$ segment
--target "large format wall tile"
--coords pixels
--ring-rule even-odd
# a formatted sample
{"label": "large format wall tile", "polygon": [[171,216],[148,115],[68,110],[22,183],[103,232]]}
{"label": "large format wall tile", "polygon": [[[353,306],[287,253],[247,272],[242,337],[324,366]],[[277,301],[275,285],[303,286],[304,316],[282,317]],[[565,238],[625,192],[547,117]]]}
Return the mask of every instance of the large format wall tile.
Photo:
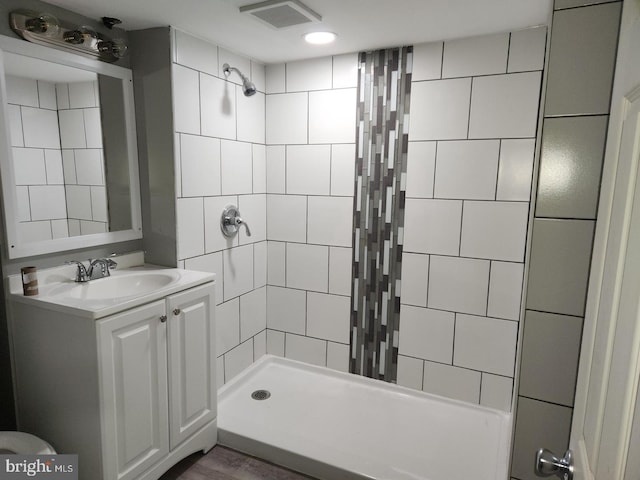
{"label": "large format wall tile", "polygon": [[[583,319],[579,317],[560,315],[531,311],[527,311],[526,315],[520,375],[520,385],[519,394],[527,397],[567,406],[573,406],[581,340]],[[550,371],[554,377],[563,380],[558,382],[549,382]]]}
{"label": "large format wall tile", "polygon": [[428,307],[437,309],[481,315],[486,314],[489,276],[489,261],[454,257],[430,256],[430,262],[428,296]]}
{"label": "large format wall tile", "polygon": [[528,309],[583,317],[584,312],[594,228],[594,221],[575,220],[535,219],[534,223],[531,256],[532,260],[529,272],[527,303]]}
{"label": "large format wall tile", "polygon": [[448,364],[452,364],[454,331],[454,313],[434,310],[406,305],[402,305],[400,319],[401,325],[399,343],[399,354]]}
{"label": "large format wall tile", "polygon": [[461,77],[466,77],[482,75],[505,73],[507,66],[507,59],[509,47],[509,33],[501,33],[494,35],[486,35],[444,42],[444,49],[442,73],[442,78]]}
{"label": "large format wall tile", "polygon": [[587,114],[607,114],[609,110],[611,90],[613,78],[621,8],[622,2],[616,2],[575,9],[558,11],[554,13],[552,30],[553,34],[550,50],[545,108],[545,116]]}
{"label": "large format wall tile", "polygon": [[545,120],[542,141],[542,148],[536,207],[536,216],[541,217],[596,219],[600,183],[608,121],[608,116],[600,116],[549,118]]}
{"label": "large format wall tile", "polygon": [[535,452],[540,448],[546,448],[560,455],[567,450],[571,425],[572,409],[519,396],[517,419],[515,425],[515,432],[511,471],[511,475],[521,480],[538,480],[539,478],[535,473]]}

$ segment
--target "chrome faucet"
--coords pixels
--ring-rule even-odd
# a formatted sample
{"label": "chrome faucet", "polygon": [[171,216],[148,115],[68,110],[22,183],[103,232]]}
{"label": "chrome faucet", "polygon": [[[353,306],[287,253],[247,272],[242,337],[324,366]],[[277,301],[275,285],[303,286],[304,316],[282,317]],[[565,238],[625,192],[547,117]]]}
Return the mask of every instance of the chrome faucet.
{"label": "chrome faucet", "polygon": [[78,266],[77,267],[75,281],[79,283],[86,282],[90,279],[86,268],[83,263],[75,260],[71,260],[69,261],[65,261],[65,264],[70,265],[74,264]]}
{"label": "chrome faucet", "polygon": [[[111,259],[96,259],[92,261],[91,260],[89,268],[87,272],[88,280],[92,280],[106,277],[110,276],[110,269],[114,269],[117,265],[115,261]],[[99,265],[98,269],[95,268]]]}
{"label": "chrome faucet", "polygon": [[110,269],[116,268],[117,263],[110,259],[96,259],[91,261],[88,270],[83,263],[75,260],[66,261],[65,264],[71,265],[73,264],[77,266],[75,282],[84,283],[93,280],[110,276]]}

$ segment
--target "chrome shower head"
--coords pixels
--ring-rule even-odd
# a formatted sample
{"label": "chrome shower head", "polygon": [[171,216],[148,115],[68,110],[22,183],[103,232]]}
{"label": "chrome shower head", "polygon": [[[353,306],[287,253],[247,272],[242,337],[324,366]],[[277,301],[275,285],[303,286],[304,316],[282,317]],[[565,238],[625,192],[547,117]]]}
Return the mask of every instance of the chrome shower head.
{"label": "chrome shower head", "polygon": [[257,90],[253,82],[251,82],[249,78],[244,75],[236,68],[230,66],[227,62],[223,66],[223,73],[227,78],[231,73],[231,71],[236,71],[242,80],[242,84],[243,94],[248,97],[254,95]]}

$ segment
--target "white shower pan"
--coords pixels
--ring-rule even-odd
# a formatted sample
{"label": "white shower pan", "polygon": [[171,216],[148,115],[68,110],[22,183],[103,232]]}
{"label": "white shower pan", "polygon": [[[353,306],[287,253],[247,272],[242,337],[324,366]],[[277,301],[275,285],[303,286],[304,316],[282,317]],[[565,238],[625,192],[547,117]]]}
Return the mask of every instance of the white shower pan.
{"label": "white shower pan", "polygon": [[[277,357],[266,355],[220,389],[218,411],[219,443],[321,479],[436,480],[507,480],[511,422],[511,415],[500,411],[455,401],[370,379]],[[252,393],[265,389],[271,395],[263,400],[252,399]],[[259,398],[268,394],[258,393]]]}

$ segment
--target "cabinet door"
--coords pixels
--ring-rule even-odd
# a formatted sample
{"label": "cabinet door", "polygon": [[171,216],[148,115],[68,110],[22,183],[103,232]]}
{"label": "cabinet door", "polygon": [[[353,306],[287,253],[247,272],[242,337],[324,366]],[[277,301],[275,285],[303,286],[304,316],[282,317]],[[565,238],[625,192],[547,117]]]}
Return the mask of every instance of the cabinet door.
{"label": "cabinet door", "polygon": [[145,470],[158,461],[168,453],[168,429],[166,333],[165,301],[162,300],[98,321],[97,332],[98,338],[102,411],[104,480],[126,480],[136,478]]}
{"label": "cabinet door", "polygon": [[169,389],[170,393],[170,443],[172,449],[204,425],[216,417],[217,399],[214,310],[215,306],[213,282],[172,296],[167,298],[168,318]]}

